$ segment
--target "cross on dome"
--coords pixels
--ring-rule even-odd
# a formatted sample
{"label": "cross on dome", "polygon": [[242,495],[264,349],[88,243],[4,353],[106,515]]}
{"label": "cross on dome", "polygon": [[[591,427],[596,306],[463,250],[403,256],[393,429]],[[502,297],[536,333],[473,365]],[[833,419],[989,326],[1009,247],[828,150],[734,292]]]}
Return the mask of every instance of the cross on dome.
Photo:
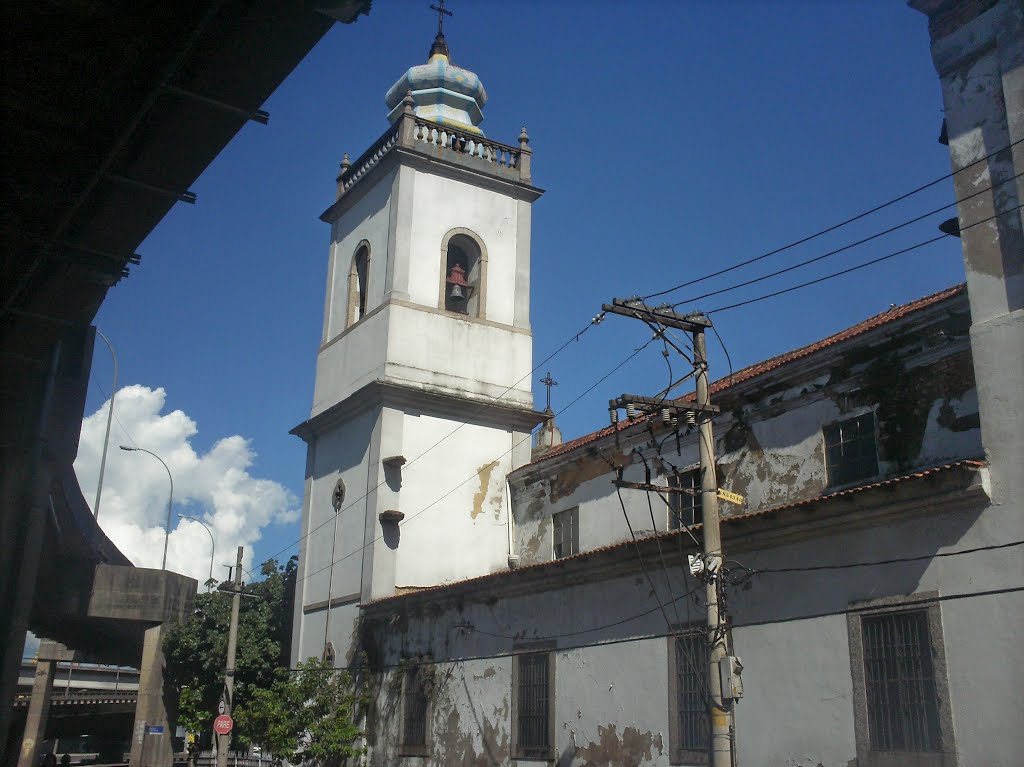
{"label": "cross on dome", "polygon": [[444,6],[445,0],[438,0],[440,5],[431,5],[430,8],[438,12],[439,17],[438,21],[439,25],[438,30],[438,36],[443,38],[443,20],[445,15],[450,17],[453,16],[453,12],[445,9]]}
{"label": "cross on dome", "polygon": [[438,13],[438,31],[430,51],[427,63],[412,67],[393,85],[386,95],[386,101],[389,111],[388,120],[393,123],[402,115],[405,96],[412,95],[414,112],[418,117],[472,133],[484,135],[478,126],[483,120],[482,109],[487,99],[486,91],[475,73],[452,64],[449,47],[443,33],[444,16],[453,16],[453,12],[445,8],[445,0],[438,0],[429,7]]}

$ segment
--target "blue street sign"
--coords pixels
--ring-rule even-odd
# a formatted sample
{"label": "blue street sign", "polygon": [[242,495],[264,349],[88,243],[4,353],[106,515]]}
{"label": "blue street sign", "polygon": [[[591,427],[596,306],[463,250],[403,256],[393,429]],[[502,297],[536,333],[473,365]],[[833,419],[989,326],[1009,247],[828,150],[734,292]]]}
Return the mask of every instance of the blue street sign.
{"label": "blue street sign", "polygon": [[164,725],[152,725],[147,728],[148,734],[164,734]]}

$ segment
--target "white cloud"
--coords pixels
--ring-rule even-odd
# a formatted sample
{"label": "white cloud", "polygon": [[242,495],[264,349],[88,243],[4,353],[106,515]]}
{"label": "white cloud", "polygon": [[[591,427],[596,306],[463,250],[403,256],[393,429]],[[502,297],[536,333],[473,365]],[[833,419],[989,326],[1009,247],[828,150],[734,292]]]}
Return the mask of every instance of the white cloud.
{"label": "white cloud", "polygon": [[[252,547],[268,524],[293,522],[298,516],[296,499],[284,486],[274,481],[253,476],[250,471],[255,455],[247,439],[237,435],[218,440],[206,454],[197,454],[189,442],[198,432],[196,423],[179,409],[163,415],[166,398],[165,389],[133,385],[116,392],[115,415],[134,441],[133,445],[115,423],[111,431],[98,521],[109,538],[138,567],[160,568],[163,554],[169,485],[167,472],[157,459],[142,452],[119,451],[118,444],[143,447],[164,460],[174,480],[171,531],[168,543],[168,569],[194,577],[202,585],[209,575],[211,538],[201,524],[177,517],[181,513],[204,520],[215,538],[214,578],[224,579],[227,572],[221,565],[235,560],[236,546],[245,546],[244,567],[252,567]],[[83,420],[79,452],[74,466],[83,492],[91,506],[94,501],[109,401]]]}

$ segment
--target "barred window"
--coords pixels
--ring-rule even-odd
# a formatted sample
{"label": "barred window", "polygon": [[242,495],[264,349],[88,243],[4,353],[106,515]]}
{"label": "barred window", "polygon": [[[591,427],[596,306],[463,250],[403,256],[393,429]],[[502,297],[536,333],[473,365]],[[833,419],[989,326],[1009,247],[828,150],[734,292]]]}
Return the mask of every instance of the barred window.
{"label": "barred window", "polygon": [[578,506],[555,514],[552,518],[553,526],[553,555],[555,559],[572,555],[579,552]]}
{"label": "barred window", "polygon": [[862,767],[895,767],[903,765],[910,759],[916,767],[957,767],[958,763],[944,645],[941,609],[936,591],[890,596],[855,604],[847,615],[853,695],[854,725],[858,764]]}
{"label": "barred window", "polygon": [[402,688],[403,698],[402,741],[402,753],[409,754],[426,754],[427,740],[428,698],[423,682],[423,668],[418,666],[404,671]]}
{"label": "barred window", "polygon": [[871,749],[876,751],[935,752],[941,750],[941,733],[939,723],[938,703],[927,614],[924,609],[908,612],[899,612],[863,618],[862,622],[866,696]]}
{"label": "barred window", "polygon": [[552,740],[551,735],[551,721],[550,654],[545,652],[526,654],[516,656],[516,737],[517,755],[521,758],[548,758],[551,753]]}
{"label": "barred window", "polygon": [[710,726],[707,690],[708,661],[706,636],[702,631],[694,630],[669,638],[670,708],[670,740],[672,763],[707,764],[710,745]]}
{"label": "barred window", "polygon": [[878,465],[875,432],[875,420],[873,411],[859,416],[837,422],[823,428],[826,452],[826,460],[829,486],[844,485],[855,481],[875,477],[878,473]]}
{"label": "barred window", "polygon": [[669,529],[675,530],[702,523],[701,474],[699,469],[674,475],[669,478],[670,487],[676,489],[694,491],[694,493],[682,492],[674,492],[669,494],[670,508]]}

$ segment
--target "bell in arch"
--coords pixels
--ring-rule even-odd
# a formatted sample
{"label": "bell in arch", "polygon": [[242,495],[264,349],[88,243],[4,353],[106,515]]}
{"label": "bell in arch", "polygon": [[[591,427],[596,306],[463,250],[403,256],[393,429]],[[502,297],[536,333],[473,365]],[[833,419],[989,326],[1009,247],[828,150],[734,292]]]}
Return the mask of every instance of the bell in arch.
{"label": "bell in arch", "polygon": [[465,302],[468,297],[468,283],[466,279],[464,267],[458,263],[454,263],[451,268],[447,278],[448,290],[448,298],[451,302],[459,304]]}

